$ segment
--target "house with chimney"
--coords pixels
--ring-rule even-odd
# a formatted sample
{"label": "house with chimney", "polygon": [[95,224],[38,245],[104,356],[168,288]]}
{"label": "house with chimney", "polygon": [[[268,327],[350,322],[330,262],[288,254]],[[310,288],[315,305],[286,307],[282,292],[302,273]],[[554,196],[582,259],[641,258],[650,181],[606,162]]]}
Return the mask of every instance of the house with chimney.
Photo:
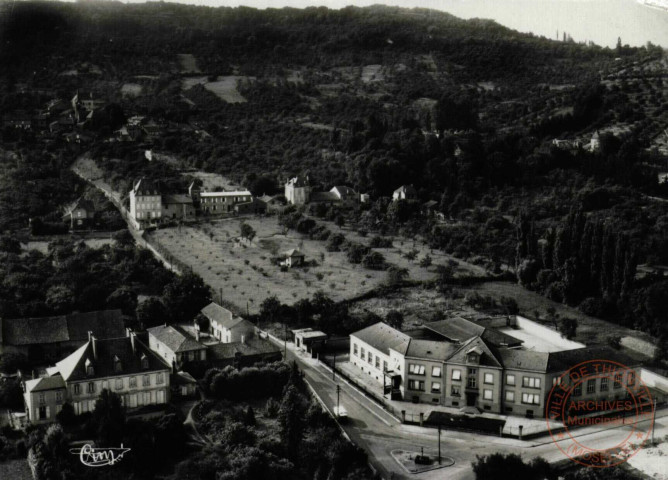
{"label": "house with chimney", "polygon": [[288,180],[284,186],[284,194],[289,204],[297,205],[301,205],[309,203],[311,195],[311,187],[309,177],[308,175],[298,175]]}
{"label": "house with chimney", "polygon": [[64,403],[69,402],[77,415],[92,411],[101,392],[106,389],[119,395],[122,404],[129,410],[148,405],[164,405],[169,401],[170,389],[170,365],[137,338],[134,332],[128,331],[126,336],[116,338],[98,339],[90,332],[87,342],[71,354],[47,369],[45,377],[23,380],[25,412],[30,422],[36,424],[52,422]]}
{"label": "house with chimney", "polygon": [[165,325],[147,328],[149,348],[163,358],[168,364],[173,366],[174,371],[180,370],[183,365],[188,362],[201,361],[207,361],[207,347],[199,342],[199,331],[196,331],[196,338],[194,339],[171,326]]}
{"label": "house with chimney", "polygon": [[255,331],[255,327],[253,323],[241,317],[235,315],[227,309],[213,302],[212,302],[200,311],[209,321],[210,329],[209,333],[220,342],[225,343],[229,343],[242,342],[246,337],[250,337]]}

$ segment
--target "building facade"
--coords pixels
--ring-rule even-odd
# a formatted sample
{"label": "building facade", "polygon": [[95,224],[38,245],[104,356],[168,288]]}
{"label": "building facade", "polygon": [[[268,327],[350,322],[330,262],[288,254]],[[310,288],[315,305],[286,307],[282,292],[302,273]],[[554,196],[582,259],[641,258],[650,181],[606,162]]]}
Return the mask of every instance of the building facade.
{"label": "building facade", "polygon": [[149,348],[163,358],[168,364],[173,366],[175,370],[179,370],[186,362],[203,361],[207,361],[207,347],[203,345],[171,326],[163,325],[165,326],[158,326],[147,329],[148,333]]}
{"label": "building facade", "polygon": [[255,326],[249,321],[243,318],[236,316],[229,310],[213,302],[201,309],[201,313],[209,320],[210,328],[210,334],[222,343],[232,343],[241,342],[245,339],[253,335],[255,331]]}
{"label": "building facade", "polygon": [[129,336],[111,339],[99,340],[91,334],[88,341],[76,351],[47,370],[47,377],[24,381],[24,398],[26,413],[31,423],[44,423],[53,421],[65,402],[69,402],[74,408],[76,414],[92,411],[101,392],[106,389],[118,394],[124,406],[131,409],[147,405],[165,404],[169,401],[170,383],[170,366],[138,339],[134,333],[129,332]]}
{"label": "building facade", "polygon": [[309,203],[311,196],[311,190],[310,181],[308,175],[303,176],[297,176],[290,179],[285,183],[284,193],[288,203],[295,205],[301,205]]}
{"label": "building facade", "polygon": [[237,205],[252,202],[253,198],[249,190],[240,190],[238,191],[214,192],[203,192],[199,193],[200,205],[202,212],[210,215],[234,213]]}
{"label": "building facade", "polygon": [[145,179],[140,179],[134,186],[129,195],[130,199],[130,215],[141,225],[145,225],[151,223],[159,223],[162,218],[162,196],[159,187],[155,182]]}
{"label": "building facade", "polygon": [[469,407],[493,413],[519,415],[531,418],[544,416],[549,392],[557,382],[572,367],[588,360],[607,358],[629,367],[595,379],[589,379],[583,384],[573,384],[572,400],[618,400],[627,397],[627,388],[637,385],[633,368],[637,362],[608,347],[580,347],[560,351],[542,352],[522,347],[521,342],[500,331],[460,318],[427,324],[419,331],[403,333],[381,322],[350,335],[350,362],[393,399],[462,408]]}

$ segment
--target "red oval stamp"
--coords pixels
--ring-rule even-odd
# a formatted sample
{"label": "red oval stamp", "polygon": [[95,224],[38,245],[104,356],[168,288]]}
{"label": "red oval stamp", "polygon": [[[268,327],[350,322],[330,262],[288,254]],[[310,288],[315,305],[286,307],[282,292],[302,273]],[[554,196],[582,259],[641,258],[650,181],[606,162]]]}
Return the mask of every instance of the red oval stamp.
{"label": "red oval stamp", "polygon": [[555,379],[555,383],[548,395],[545,414],[548,430],[555,444],[565,455],[581,465],[597,468],[603,468],[618,465],[637,453],[650,436],[654,417],[654,403],[648,389],[634,369],[614,361],[601,359],[583,362],[574,366]]}

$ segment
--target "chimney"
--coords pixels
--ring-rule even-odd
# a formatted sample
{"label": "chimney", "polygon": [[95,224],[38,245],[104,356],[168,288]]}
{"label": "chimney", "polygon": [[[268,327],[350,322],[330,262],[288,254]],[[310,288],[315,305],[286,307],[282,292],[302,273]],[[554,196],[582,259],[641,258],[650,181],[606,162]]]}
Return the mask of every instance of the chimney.
{"label": "chimney", "polygon": [[90,339],[92,346],[94,359],[96,360],[98,359],[97,354],[97,341],[96,337],[91,335],[91,341]]}
{"label": "chimney", "polygon": [[198,328],[196,329],[195,330],[195,338],[198,343],[200,340],[200,332]]}
{"label": "chimney", "polygon": [[136,334],[135,332],[131,332],[130,335],[130,339],[133,353],[137,352],[136,351],[136,344],[135,346],[136,340]]}

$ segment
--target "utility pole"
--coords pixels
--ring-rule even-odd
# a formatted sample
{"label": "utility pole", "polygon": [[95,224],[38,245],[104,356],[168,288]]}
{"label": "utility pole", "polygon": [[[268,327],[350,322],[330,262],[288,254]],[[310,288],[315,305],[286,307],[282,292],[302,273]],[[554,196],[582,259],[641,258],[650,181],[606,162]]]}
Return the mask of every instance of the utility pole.
{"label": "utility pole", "polygon": [[438,428],[438,460],[440,466],[441,464],[441,426],[439,423]]}
{"label": "utility pole", "polygon": [[287,324],[284,319],[284,360],[287,360]]}
{"label": "utility pole", "polygon": [[222,305],[223,298],[222,293],[223,290],[221,286],[219,290],[220,292],[220,304]]}
{"label": "utility pole", "polygon": [[652,431],[651,429],[652,437],[651,444],[654,445],[654,438],[655,422],[656,408],[657,400],[655,397],[653,401],[652,420]]}
{"label": "utility pole", "polygon": [[338,385],[336,386],[337,398],[337,417],[340,416],[340,410],[339,406],[340,396],[340,385]]}
{"label": "utility pole", "polygon": [[336,351],[334,354],[334,357],[332,369],[332,380],[335,381],[335,377],[336,359]]}

